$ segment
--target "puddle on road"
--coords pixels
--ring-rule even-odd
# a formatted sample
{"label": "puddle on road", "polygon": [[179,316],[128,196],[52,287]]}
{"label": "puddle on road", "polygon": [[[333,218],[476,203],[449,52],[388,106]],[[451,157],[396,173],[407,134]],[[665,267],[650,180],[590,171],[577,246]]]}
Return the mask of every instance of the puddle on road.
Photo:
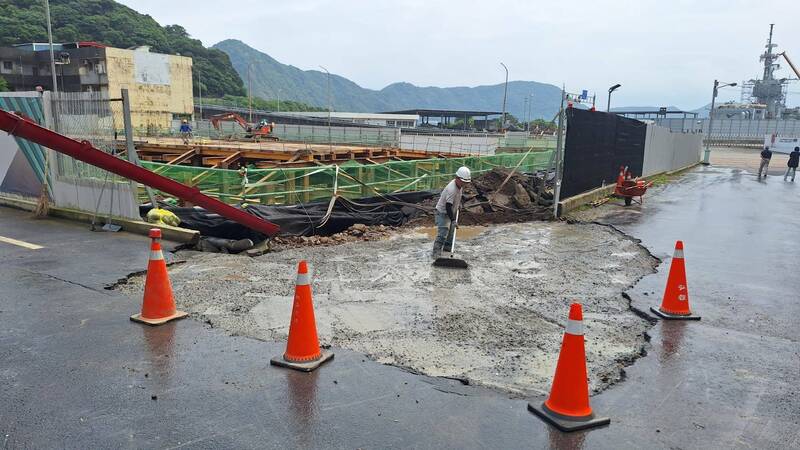
{"label": "puddle on road", "polygon": [[[476,237],[487,231],[490,228],[482,226],[462,226],[458,228],[457,235],[457,240],[468,240]],[[411,230],[415,233],[424,234],[432,240],[436,238],[437,231],[436,227],[422,227]]]}

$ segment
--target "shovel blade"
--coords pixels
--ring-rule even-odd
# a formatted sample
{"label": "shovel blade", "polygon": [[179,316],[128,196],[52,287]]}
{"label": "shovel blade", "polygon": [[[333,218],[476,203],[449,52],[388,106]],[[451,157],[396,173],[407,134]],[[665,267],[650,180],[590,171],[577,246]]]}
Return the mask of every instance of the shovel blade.
{"label": "shovel blade", "polygon": [[465,269],[469,267],[466,261],[460,259],[444,257],[442,259],[441,257],[436,259],[433,263],[434,266],[439,267],[443,267]]}

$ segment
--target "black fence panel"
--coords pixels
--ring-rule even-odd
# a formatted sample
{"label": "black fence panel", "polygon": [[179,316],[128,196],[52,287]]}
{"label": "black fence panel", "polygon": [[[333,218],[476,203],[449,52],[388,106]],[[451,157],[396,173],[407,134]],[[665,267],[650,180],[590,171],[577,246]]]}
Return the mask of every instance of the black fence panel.
{"label": "black fence panel", "polygon": [[646,131],[646,124],[640,121],[619,116],[614,114],[569,108],[567,112],[567,130],[564,151],[563,177],[560,197],[565,198],[602,186],[615,183],[621,166],[628,166],[634,176],[641,175],[643,166]]}

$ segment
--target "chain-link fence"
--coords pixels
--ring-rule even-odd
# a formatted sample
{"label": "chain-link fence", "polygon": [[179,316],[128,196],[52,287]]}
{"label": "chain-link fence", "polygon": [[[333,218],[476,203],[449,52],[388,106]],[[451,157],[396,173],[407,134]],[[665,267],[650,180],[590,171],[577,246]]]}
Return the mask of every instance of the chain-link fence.
{"label": "chain-link fence", "polygon": [[[92,212],[101,216],[121,216],[131,218],[139,218],[135,192],[137,185],[126,179],[58,152],[51,152],[51,165],[54,176],[53,199],[56,205]],[[119,122],[122,117],[122,102],[110,100],[107,94],[95,92],[60,92],[50,94],[52,126],[56,131],[73,139],[90,141],[93,146],[108,153],[117,154],[117,131],[124,126]]]}

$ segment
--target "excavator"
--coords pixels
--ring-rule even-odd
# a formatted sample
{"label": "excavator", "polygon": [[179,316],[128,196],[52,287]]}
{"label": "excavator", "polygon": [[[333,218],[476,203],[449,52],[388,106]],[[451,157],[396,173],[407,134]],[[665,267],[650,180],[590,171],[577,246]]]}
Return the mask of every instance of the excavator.
{"label": "excavator", "polygon": [[265,120],[260,121],[258,124],[251,124],[238,114],[234,113],[222,113],[210,117],[211,124],[216,130],[220,131],[220,122],[227,121],[231,121],[235,122],[245,130],[245,138],[253,141],[268,140],[276,141],[279,139],[272,135],[273,125]]}

